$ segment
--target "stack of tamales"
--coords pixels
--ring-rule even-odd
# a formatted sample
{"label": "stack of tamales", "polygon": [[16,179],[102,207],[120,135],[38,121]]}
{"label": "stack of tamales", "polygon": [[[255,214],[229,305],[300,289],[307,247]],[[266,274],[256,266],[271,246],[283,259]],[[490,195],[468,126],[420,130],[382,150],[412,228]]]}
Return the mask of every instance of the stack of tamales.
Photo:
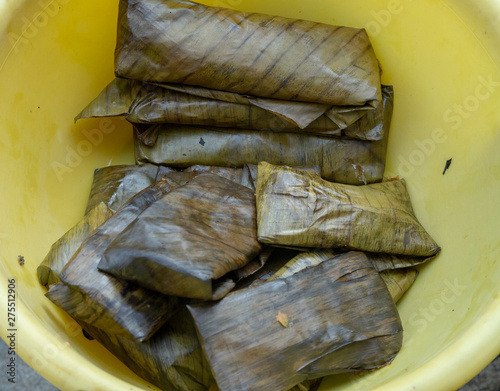
{"label": "stack of tamales", "polygon": [[184,168],[195,164],[240,167],[247,163],[257,164],[261,161],[294,167],[321,166],[321,176],[326,179],[347,184],[364,184],[382,181],[392,111],[393,93],[391,86],[381,86],[379,65],[365,30],[206,6],[183,0],[122,0],[120,4],[115,62],[116,77],[89,106],[78,115],[77,119],[104,116],[124,116],[134,124],[136,161],[140,164],[148,162]]}
{"label": "stack of tamales", "polygon": [[96,339],[137,374],[164,390],[200,391],[213,390],[316,390],[322,377],[342,372],[370,370],[390,364],[401,348],[403,330],[395,304],[418,277],[414,267],[436,256],[441,250],[415,217],[404,179],[382,182],[393,103],[393,87],[380,85],[380,67],[364,30],[205,6],[184,0],[120,0],[115,66],[116,78],[76,117],[125,116],[134,126],[136,165],[107,167],[96,170],[84,218],[54,244],[38,269],[39,282],[48,288],[47,297],[77,320],[88,335]]}

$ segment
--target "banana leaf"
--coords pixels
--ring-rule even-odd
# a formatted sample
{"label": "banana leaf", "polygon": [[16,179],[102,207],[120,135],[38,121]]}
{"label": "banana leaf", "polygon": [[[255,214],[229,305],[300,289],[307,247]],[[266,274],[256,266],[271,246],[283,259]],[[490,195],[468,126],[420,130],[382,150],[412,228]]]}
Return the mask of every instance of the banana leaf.
{"label": "banana leaf", "polygon": [[378,182],[383,179],[389,130],[392,114],[393,89],[387,85],[384,89],[384,138],[380,141],[364,141],[348,139],[339,139],[294,133],[288,133],[226,129],[177,125],[154,125],[143,131],[135,130],[135,154],[138,164],[151,163],[179,167],[187,167],[195,164],[236,167],[242,167],[245,163],[257,164],[262,161],[295,167],[302,166],[321,166],[321,177],[332,181],[356,185]]}
{"label": "banana leaf", "polygon": [[263,97],[339,105],[376,106],[380,100],[380,76],[378,63],[365,30],[345,27],[333,26],[314,22],[206,6],[183,0],[121,0],[119,8],[117,43],[115,51],[115,74],[120,77],[151,82],[164,82],[179,83]]}
{"label": "banana leaf", "polygon": [[[242,169],[236,168],[197,165],[191,166],[184,170],[183,173],[195,172],[198,175],[204,173],[208,173],[217,175],[242,185],[250,189],[255,192],[256,186],[257,166],[253,165],[245,164]],[[273,248],[266,246],[262,246],[262,252],[246,265],[232,272],[235,281],[238,281],[256,272],[263,267],[273,250]],[[172,168],[160,166],[157,177],[157,180],[161,179],[165,173],[171,172]],[[301,169],[319,173],[319,167],[305,167]],[[168,175],[173,175],[172,172]]]}
{"label": "banana leaf", "polygon": [[113,354],[136,374],[165,391],[208,391],[210,386],[214,382],[210,367],[205,358],[198,339],[193,320],[184,305],[150,340],[143,343],[135,342],[121,336],[111,334],[82,322],[80,324],[86,332],[94,338]]}
{"label": "banana leaf", "polygon": [[[94,174],[94,178],[85,214],[86,214],[97,205],[102,202],[106,204],[110,210],[114,213],[133,196],[154,183],[159,170],[159,166],[148,164],[140,166],[136,165],[129,165],[109,166],[95,170]],[[163,175],[174,170],[164,167],[162,170]]]}
{"label": "banana leaf", "polygon": [[[49,299],[68,313],[74,318],[111,333],[140,341],[146,341],[159,329],[172,314],[177,304],[177,298],[160,294],[143,288],[98,271],[97,266],[103,252],[114,239],[152,203],[183,183],[178,183],[178,177],[171,179],[167,175],[164,179],[147,188],[135,196],[85,240],[72,258],[63,269],[60,275],[62,283],[51,286],[46,295]],[[186,182],[191,174],[186,173]]]}
{"label": "banana leaf", "polygon": [[[383,109],[381,105],[371,110],[361,110],[355,107],[335,106],[329,109],[324,105],[302,102],[293,102],[243,98],[243,103],[216,99],[200,96],[198,87],[193,94],[188,93],[191,89],[174,86],[149,84],[137,81],[117,78],[110,83],[96,99],[92,102],[77,116],[76,120],[83,118],[122,115],[130,122],[143,124],[166,123],[197,126],[224,127],[254,130],[270,130],[274,131],[308,133],[326,136],[341,136],[343,128],[347,137],[367,140],[379,140],[383,138]],[[122,98],[117,98],[117,92],[121,87],[123,91]],[[103,106],[109,109],[108,116]],[[134,99],[130,98],[135,93]]]}
{"label": "banana leaf", "polygon": [[303,381],[341,372],[372,369],[389,364],[400,349],[402,341],[402,328],[395,305],[383,281],[370,262],[362,253],[349,253],[333,260],[327,261],[283,279],[279,279],[231,293],[217,303],[202,303],[187,305],[195,322],[202,346],[210,363],[216,381],[221,391],[251,389],[288,390]]}
{"label": "banana leaf", "polygon": [[[319,388],[321,383],[321,379],[315,379],[313,380],[307,380],[295,386],[288,391],[317,391]],[[210,391],[220,391],[216,383],[213,383],[209,390]]]}
{"label": "banana leaf", "polygon": [[[374,268],[379,272],[383,272],[387,270],[406,269],[425,263],[433,259],[434,257],[405,256],[392,254],[388,254],[365,252],[366,255],[372,263]],[[307,267],[317,265],[346,251],[338,249],[317,249],[319,250],[301,252],[292,259],[289,262],[280,272],[287,276],[289,274],[285,271],[286,267],[294,266],[290,272],[293,273]]]}
{"label": "banana leaf", "polygon": [[[385,269],[381,271],[377,269],[377,261],[371,253],[365,253],[365,255],[379,273],[387,287],[389,292],[395,303],[399,301],[404,294],[411,286],[418,276],[418,271],[412,268],[394,269]],[[266,281],[271,281],[280,278],[286,278],[294,274],[307,268],[316,266],[326,261],[333,259],[342,259],[347,254],[340,254],[332,250],[320,250],[313,252],[299,254],[284,265]]]}
{"label": "banana leaf", "polygon": [[415,281],[419,274],[417,270],[412,268],[405,268],[403,269],[387,270],[380,272],[380,275],[384,281],[395,303],[399,302],[399,301],[408,290]]}
{"label": "banana leaf", "polygon": [[97,228],[112,216],[112,212],[104,203],[100,203],[85,214],[83,219],[62,236],[59,240],[52,245],[49,252],[37,269],[37,273],[40,284],[46,286],[57,284],[61,282],[59,276],[60,272],[78,249],[84,240]]}
{"label": "banana leaf", "polygon": [[414,213],[404,179],[362,186],[352,186],[325,181],[315,174],[286,167],[281,167],[262,162],[258,168],[256,199],[257,207],[258,238],[261,243],[272,245],[325,248],[339,247],[364,251],[413,256],[432,257],[440,251],[439,247],[418,221]]}
{"label": "banana leaf", "polygon": [[248,188],[216,175],[210,174],[200,174],[183,186],[173,190],[157,201],[153,203],[110,243],[98,265],[99,269],[117,277],[165,294],[192,298],[218,300],[234,287],[234,282],[223,279],[226,274],[246,265],[261,252],[261,246],[257,241],[255,219],[255,194]]}

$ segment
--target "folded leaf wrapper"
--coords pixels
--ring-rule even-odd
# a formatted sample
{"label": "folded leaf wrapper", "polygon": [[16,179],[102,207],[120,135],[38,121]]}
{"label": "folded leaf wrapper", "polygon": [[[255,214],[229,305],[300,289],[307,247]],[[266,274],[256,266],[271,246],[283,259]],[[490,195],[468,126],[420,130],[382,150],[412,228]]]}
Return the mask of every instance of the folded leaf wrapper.
{"label": "folded leaf wrapper", "polygon": [[333,246],[372,252],[429,257],[438,254],[440,248],[418,221],[414,213],[404,179],[362,186],[353,186],[328,182],[311,173],[286,167],[281,167],[262,162],[258,168],[256,199],[257,203],[258,237],[261,243],[272,245],[328,248]]}
{"label": "folded leaf wrapper", "polygon": [[381,103],[375,108],[359,108],[355,106],[334,106],[330,108],[326,105],[307,102],[283,101],[261,98],[254,98],[212,90],[189,86],[163,84],[159,85],[132,80],[115,78],[102,92],[97,98],[93,101],[77,116],[76,120],[85,118],[122,115],[130,122],[144,124],[165,123],[198,126],[223,127],[241,129],[307,133],[325,136],[342,136],[342,128],[347,137],[365,140],[381,140],[383,136],[383,109]]}
{"label": "folded leaf wrapper", "polygon": [[[395,305],[384,283],[367,258],[357,253],[301,271],[288,278],[280,279],[231,293],[219,302],[188,305],[195,322],[200,338],[218,385],[221,391],[260,390],[287,390],[305,380],[341,372],[376,368],[390,363],[402,346],[402,328]],[[289,322],[280,321],[280,313],[282,318],[286,317]]]}
{"label": "folded leaf wrapper", "polygon": [[401,299],[404,294],[411,286],[418,276],[418,271],[412,268],[392,269],[385,269],[381,271],[377,269],[377,260],[372,253],[366,253],[352,252],[339,254],[331,250],[321,250],[313,252],[299,254],[284,265],[270,278],[266,281],[271,281],[280,278],[286,278],[294,274],[307,268],[316,266],[326,261],[334,259],[339,260],[347,257],[356,256],[363,257],[365,255],[379,273],[386,285],[391,296],[396,304]]}
{"label": "folded leaf wrapper", "polygon": [[187,1],[177,0],[121,0],[119,10],[117,41],[115,53],[115,72],[117,76],[144,81],[180,83],[269,98],[323,103],[331,105],[369,105],[375,108],[380,100],[380,73],[378,63],[365,30],[334,26],[314,22],[206,6]]}
{"label": "folded leaf wrapper", "polygon": [[48,287],[50,285],[57,284],[61,282],[59,275],[61,271],[74,254],[79,248],[82,243],[91,233],[108,219],[113,213],[104,203],[100,203],[87,212],[83,219],[67,232],[56,242],[52,245],[49,252],[37,269],[38,278],[41,285]]}
{"label": "folded leaf wrapper", "polygon": [[[151,125],[146,131],[137,129],[134,132],[136,161],[140,164],[151,163],[179,167],[186,167],[197,164],[218,166],[241,167],[246,163],[257,164],[262,161],[267,161],[273,164],[303,167],[320,166],[322,177],[332,181],[356,185],[382,181],[384,173],[388,138],[393,108],[393,90],[391,86],[384,86],[383,114],[375,114],[374,119],[382,117],[384,139],[377,141],[366,141],[351,139],[343,139],[296,133],[257,131],[238,129],[201,127],[166,124]],[[359,121],[368,121],[370,117],[366,116]]]}
{"label": "folded leaf wrapper", "polygon": [[[49,299],[67,312],[74,318],[111,333],[140,341],[144,341],[150,338],[165,322],[172,314],[177,303],[177,298],[160,294],[143,288],[98,271],[97,266],[104,251],[115,238],[151,204],[176,187],[186,182],[179,182],[179,175],[184,173],[173,173],[177,176],[173,179],[167,177],[147,188],[134,197],[84,241],[79,249],[61,272],[60,278],[63,283],[52,286],[46,294]],[[184,181],[190,180],[191,175],[186,172]]]}
{"label": "folded leaf wrapper", "polygon": [[[420,265],[433,259],[434,257],[403,256],[401,255],[376,253],[365,252],[365,254],[370,260],[373,266],[378,272],[382,272],[388,270],[404,269],[419,265]],[[329,259],[345,252],[345,251],[338,249],[319,249],[319,250],[300,252],[293,260],[290,260],[288,267],[292,268],[289,273],[293,273],[307,267],[317,265]],[[279,272],[285,275],[289,275],[284,269]]]}
{"label": "folded leaf wrapper", "polygon": [[165,391],[208,391],[213,379],[209,365],[205,358],[197,336],[193,321],[187,309],[183,307],[171,318],[167,322],[149,341],[142,343],[135,342],[117,335],[111,334],[80,322],[81,326],[93,337],[135,373]]}
{"label": "folded leaf wrapper", "polygon": [[[94,173],[94,178],[86,210],[86,214],[97,205],[102,202],[114,213],[131,198],[144,189],[150,186],[155,182],[160,169],[157,165],[146,164],[141,166],[133,165],[128,165],[110,166],[97,169]],[[165,167],[161,169],[164,175],[168,172],[173,170]]]}
{"label": "folded leaf wrapper", "polygon": [[214,281],[223,277],[228,273],[244,266],[260,253],[262,246],[257,242],[255,200],[253,192],[246,187],[213,174],[200,174],[186,184],[172,191],[150,206],[107,247],[98,269],[164,294],[201,299],[219,299],[235,286],[229,282],[214,285]]}

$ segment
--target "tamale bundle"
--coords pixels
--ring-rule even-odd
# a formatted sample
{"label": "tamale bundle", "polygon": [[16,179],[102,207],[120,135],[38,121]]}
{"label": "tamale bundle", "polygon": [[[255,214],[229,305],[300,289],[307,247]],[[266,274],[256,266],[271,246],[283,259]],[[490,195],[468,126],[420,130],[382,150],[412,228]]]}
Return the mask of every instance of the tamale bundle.
{"label": "tamale bundle", "polygon": [[204,299],[219,299],[234,287],[234,283],[224,281],[218,284],[214,282],[232,271],[244,266],[260,253],[261,247],[257,241],[255,219],[255,200],[253,192],[248,188],[214,174],[201,174],[154,202],[109,244],[98,266],[100,270],[105,271],[123,279],[162,293],[177,296]]}
{"label": "tamale bundle", "polygon": [[380,99],[380,79],[378,63],[365,30],[327,25],[314,22],[206,6],[183,0],[121,0],[119,10],[117,41],[115,52],[115,74],[120,77],[151,82],[179,83],[269,98],[323,103],[333,105],[377,106]]}
{"label": "tamale bundle", "polygon": [[[237,129],[200,127],[165,124],[152,125],[146,130],[139,131],[137,128],[134,133],[136,159],[139,164],[150,163],[179,167],[186,167],[196,164],[219,166],[242,167],[245,163],[256,164],[262,161],[295,167],[301,166],[308,167],[319,165],[321,169],[321,176],[328,180],[343,183],[357,185],[382,181],[384,172],[388,137],[393,108],[393,91],[391,86],[383,86],[383,113],[375,114],[375,118],[382,119],[384,139],[377,141],[365,141],[350,139],[342,139],[295,133],[258,131]],[[370,117],[366,116],[359,121],[368,121]]]}
{"label": "tamale bundle", "polygon": [[[422,264],[431,260],[434,256],[427,257],[411,256],[407,256],[392,254],[388,254],[365,252],[366,256],[371,260],[373,266],[378,272],[382,272],[388,270],[403,269],[408,268]],[[287,266],[293,266],[292,270],[285,272],[285,269],[281,270],[279,274],[290,275],[299,270],[312,266],[317,265],[344,252],[339,249],[317,249],[319,250],[301,252],[288,262]]]}
{"label": "tamale bundle", "polygon": [[441,249],[418,221],[414,213],[404,179],[361,186],[353,186],[329,182],[312,173],[298,170],[288,167],[281,167],[262,162],[258,168],[256,197],[257,201],[258,238],[261,243],[272,245],[327,248],[338,247],[373,252],[429,257],[437,254]]}
{"label": "tamale bundle", "polygon": [[196,333],[193,320],[184,305],[151,339],[143,343],[135,342],[123,337],[105,332],[99,329],[80,322],[82,328],[113,354],[136,374],[165,391],[208,391],[213,379],[209,365],[205,358]]}
{"label": "tamale bundle", "polygon": [[[239,129],[308,133],[326,136],[344,136],[365,140],[381,140],[383,136],[383,108],[380,103],[375,109],[362,111],[353,107],[335,106],[329,109],[326,105],[307,102],[279,101],[239,96],[235,99],[228,99],[227,93],[216,100],[213,96],[221,93],[211,93],[209,97],[201,96],[199,87],[148,84],[139,81],[116,78],[104,89],[102,93],[79,114],[76,119],[95,117],[122,115],[130,122],[143,124],[166,123],[196,126],[223,127]],[[121,98],[117,97],[119,89],[123,90]]]}
{"label": "tamale bundle", "polygon": [[91,233],[108,219],[113,214],[104,203],[100,203],[85,214],[83,219],[67,232],[56,242],[52,245],[49,252],[37,269],[37,273],[40,284],[49,287],[49,285],[60,283],[59,274],[69,260],[78,249],[82,243]]}
{"label": "tamale bundle", "polygon": [[[141,134],[136,130],[134,135],[136,160],[139,164],[150,163],[179,167],[187,167],[195,164],[236,167],[242,167],[245,163],[255,164],[264,161],[296,167],[320,165],[322,178],[342,183],[357,185],[382,181],[384,172],[388,133],[392,112],[392,89],[387,87],[384,91],[384,139],[380,141],[365,141],[346,139],[338,139],[293,133],[238,130],[234,131],[220,128],[207,128],[176,125],[154,125]],[[147,145],[144,139],[149,140]]]}
{"label": "tamale bundle", "polygon": [[[136,195],[83,242],[79,249],[61,272],[60,278],[63,283],[52,286],[46,294],[49,299],[67,312],[74,318],[111,333],[140,341],[145,341],[161,327],[172,313],[177,302],[176,298],[150,291],[143,288],[98,271],[97,266],[103,252],[113,240],[117,236],[144,210],[151,204],[165,194],[181,184],[171,179],[167,175],[164,180],[157,182]],[[186,182],[192,176],[186,173]]]}
{"label": "tamale bundle", "polygon": [[255,390],[260,389],[287,390],[303,381],[341,372],[376,368],[390,363],[400,349],[402,340],[402,329],[395,305],[383,281],[370,262],[362,253],[351,253],[299,272],[290,277],[269,282],[230,293],[219,302],[193,304],[188,306],[193,317],[203,346],[220,390]]}
{"label": "tamale bundle", "polygon": [[[326,261],[334,259],[341,259],[350,256],[363,256],[358,252],[353,252],[341,254],[331,250],[321,250],[313,252],[299,254],[284,265],[271,277],[266,281],[271,281],[280,278],[286,278],[300,271],[310,267],[316,266]],[[377,269],[377,260],[372,253],[364,253],[373,266],[379,273],[387,287],[389,292],[395,303],[399,301],[404,294],[411,286],[418,276],[418,270],[411,268],[405,268],[393,270],[389,269],[381,271]]]}
{"label": "tamale bundle", "polygon": [[[110,166],[97,169],[94,173],[94,178],[85,214],[86,214],[97,205],[102,202],[114,213],[133,196],[154,183],[159,171],[159,167],[155,165],[147,164],[141,166],[133,165]],[[163,175],[174,170],[164,167],[162,170]]]}
{"label": "tamale bundle", "polygon": [[40,283],[47,287],[60,282],[59,275],[61,271],[86,238],[98,227],[102,224],[126,202],[133,196],[156,181],[156,177],[161,169],[162,177],[173,170],[169,168],[146,164],[141,166],[133,165],[110,166],[95,170],[93,182],[86,210],[83,219],[56,242],[52,246],[49,252],[38,268],[37,272]]}

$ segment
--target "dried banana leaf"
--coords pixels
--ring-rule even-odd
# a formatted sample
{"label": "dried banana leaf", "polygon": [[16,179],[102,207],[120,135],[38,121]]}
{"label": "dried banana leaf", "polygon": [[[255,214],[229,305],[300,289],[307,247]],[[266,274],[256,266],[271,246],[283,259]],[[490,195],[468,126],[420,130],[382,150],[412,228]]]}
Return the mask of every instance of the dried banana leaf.
{"label": "dried banana leaf", "polygon": [[256,164],[262,161],[295,167],[302,166],[321,166],[321,177],[332,181],[356,185],[377,182],[383,180],[388,137],[392,113],[393,91],[391,86],[385,86],[383,90],[384,94],[384,138],[380,141],[365,141],[346,139],[340,139],[293,133],[284,133],[186,126],[178,125],[153,125],[141,133],[137,128],[134,133],[136,161],[140,164],[147,163],[162,164],[170,166],[185,167],[196,164],[221,166],[242,167],[245,163]]}
{"label": "dried banana leaf", "polygon": [[194,323],[187,309],[183,306],[148,342],[138,343],[119,336],[111,334],[81,322],[82,328],[113,354],[136,374],[165,391],[208,391],[213,379],[209,365],[205,358],[197,337]]}
{"label": "dried banana leaf", "polygon": [[380,272],[380,275],[384,281],[395,303],[399,301],[408,290],[415,281],[419,274],[417,270],[412,268],[405,268],[403,269],[387,270]]}
{"label": "dried banana leaf", "polygon": [[169,82],[187,84],[269,98],[325,103],[331,105],[369,105],[375,108],[380,100],[380,76],[378,63],[365,30],[327,25],[314,22],[206,6],[184,0],[120,0],[117,39],[115,54],[115,72],[118,77],[154,82]]}
{"label": "dried banana leaf", "polygon": [[[151,204],[173,189],[183,184],[178,175],[172,179],[167,175],[164,179],[147,188],[134,197],[84,241],[80,248],[61,272],[60,277],[63,283],[52,286],[46,295],[53,302],[67,312],[74,318],[111,333],[144,342],[159,329],[172,314],[178,299],[160,294],[143,288],[98,271],[97,266],[104,251],[115,238]],[[190,179],[191,174],[185,173],[186,181]]]}
{"label": "dried banana leaf", "polygon": [[[299,254],[288,262],[266,281],[271,281],[280,278],[286,278],[291,276],[298,272],[310,267],[316,266],[326,261],[334,259],[341,259],[347,256],[348,253],[340,254],[332,250],[324,250]],[[380,275],[386,284],[389,292],[395,303],[397,303],[414,282],[418,275],[418,271],[411,268],[407,268],[391,270],[385,270],[381,271],[376,268],[376,261],[371,253],[365,253],[365,255],[370,261],[375,269],[379,271]]]}
{"label": "dried banana leaf", "polygon": [[[306,380],[341,372],[376,368],[390,363],[400,349],[402,341],[402,328],[395,305],[384,283],[367,258],[361,253],[352,253],[333,261],[327,261],[317,266],[302,271],[286,279],[280,279],[231,293],[219,302],[194,304],[188,306],[195,321],[201,342],[211,366],[217,383],[221,391],[251,389],[287,390]],[[288,317],[288,324],[282,320]]]}
{"label": "dried banana leaf", "polygon": [[230,272],[246,265],[261,252],[261,246],[257,241],[255,219],[255,198],[252,190],[214,174],[200,174],[186,184],[170,192],[156,202],[152,204],[107,247],[99,264],[99,269],[117,277],[165,294],[200,299],[219,299],[235,286],[233,282],[214,283]]}
{"label": "dried banana leaf", "polygon": [[49,287],[49,285],[60,283],[59,275],[61,271],[86,238],[97,228],[113,215],[112,213],[104,203],[100,203],[85,214],[83,219],[62,236],[59,240],[52,245],[49,252],[37,269],[37,273],[40,284]]}
{"label": "dried banana leaf", "polygon": [[256,195],[257,203],[258,238],[261,243],[272,245],[325,248],[342,247],[364,251],[427,257],[435,256],[441,249],[420,224],[414,214],[410,198],[404,180],[399,180],[362,186],[352,186],[328,182],[311,173],[290,168],[275,166],[264,162],[259,164]]}
{"label": "dried banana leaf", "polygon": [[115,78],[82,112],[75,118],[75,122],[80,119],[84,118],[120,116],[124,115],[128,112],[131,105],[141,87],[141,84],[131,80],[120,78]]}
{"label": "dried banana leaf", "polygon": [[[379,140],[383,138],[383,111],[382,104],[371,110],[365,108],[336,106],[329,108],[325,105],[303,102],[281,101],[259,98],[242,97],[238,99],[229,99],[224,95],[222,100],[214,99],[216,93],[204,94],[210,96],[200,96],[199,87],[195,88],[192,94],[188,92],[193,90],[190,86],[158,85],[118,78],[106,87],[104,91],[79,114],[76,119],[106,116],[106,112],[101,105],[105,104],[109,111],[109,115],[124,115],[129,122],[140,124],[168,123],[185,125],[238,128],[253,130],[270,130],[274,131],[308,133],[326,136],[341,136],[343,128],[350,127],[344,131],[349,137],[366,140]],[[122,86],[124,99],[117,99],[117,86]],[[123,105],[131,101],[130,107],[126,109]],[[135,98],[130,98],[135,92]],[[109,92],[109,99],[105,98]],[[358,120],[365,117],[363,121]]]}
{"label": "dried banana leaf", "polygon": [[[97,169],[94,173],[94,178],[86,210],[86,214],[97,205],[102,202],[106,204],[113,213],[114,213],[131,198],[144,189],[154,183],[159,171],[159,167],[155,165],[147,164],[141,166],[135,165],[127,165],[111,166]],[[174,170],[166,167],[162,169],[163,175]]]}
{"label": "dried banana leaf", "polygon": [[[315,379],[313,380],[307,380],[295,386],[288,391],[316,391],[318,390],[321,383],[321,379]],[[210,391],[220,391],[220,389],[218,388],[216,383],[213,383],[209,390]]]}
{"label": "dried banana leaf", "polygon": [[[257,165],[246,165],[241,169],[235,168],[208,166],[195,165],[183,170],[183,173],[191,172],[197,175],[204,173],[209,173],[217,175],[247,187],[255,192],[255,187],[257,172]],[[238,281],[258,271],[266,263],[269,256],[273,249],[266,246],[262,246],[262,252],[250,262],[241,268],[234,271],[233,273],[235,281]],[[161,179],[164,175],[163,172],[170,172],[172,169],[168,167],[160,166],[157,180]],[[313,172],[319,172],[319,168],[315,167],[309,168],[305,167],[304,170],[310,170]]]}
{"label": "dried banana leaf", "polygon": [[[431,260],[434,257],[403,256],[401,255],[364,252],[370,260],[374,267],[379,273],[388,270],[401,269],[408,268],[422,264]],[[301,270],[307,267],[316,265],[340,254],[346,251],[338,249],[318,249],[320,250],[301,252],[286,266],[292,269],[287,273],[285,267],[279,272],[285,275],[290,275],[299,270]]]}

